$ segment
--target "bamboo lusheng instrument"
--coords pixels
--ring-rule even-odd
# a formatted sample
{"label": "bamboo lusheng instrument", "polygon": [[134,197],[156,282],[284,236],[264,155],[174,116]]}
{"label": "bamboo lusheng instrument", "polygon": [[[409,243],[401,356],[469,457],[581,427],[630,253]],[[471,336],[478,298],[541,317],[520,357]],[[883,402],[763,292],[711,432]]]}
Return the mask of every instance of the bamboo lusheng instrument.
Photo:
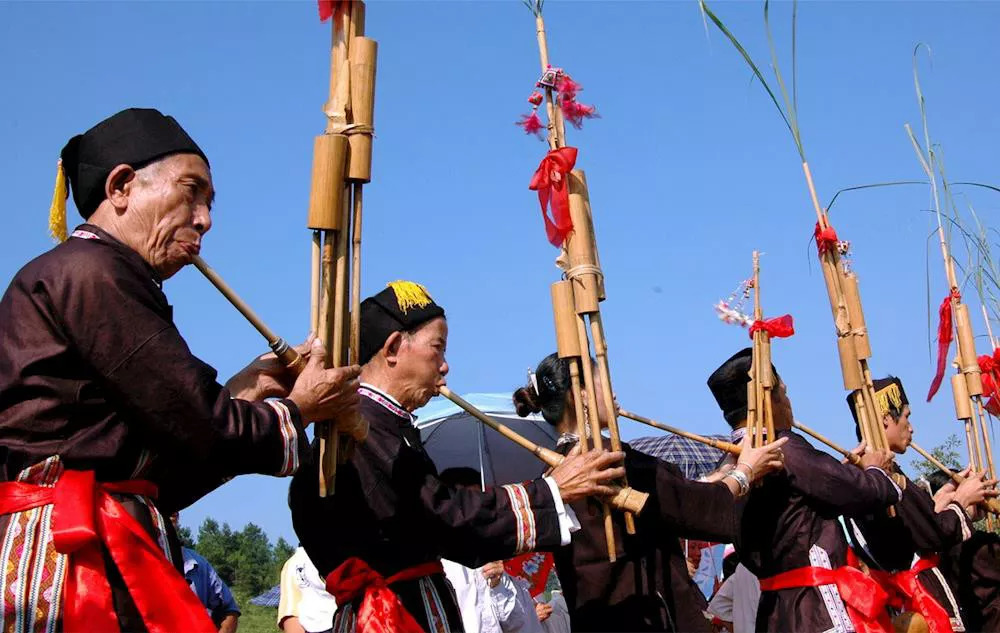
{"label": "bamboo lusheng instrument", "polygon": [[199,256],[195,255],[192,260],[194,265],[251,324],[267,341],[269,346],[283,364],[296,375],[302,371],[304,364],[302,357],[286,341],[271,330],[263,321],[209,265]]}
{"label": "bamboo lusheng instrument", "polygon": [[[915,444],[911,442],[910,447],[912,448],[934,466],[947,475],[958,484],[964,482],[966,478],[948,468],[948,467],[930,453]],[[995,498],[989,498],[984,503],[988,510],[995,515],[1000,515],[1000,502]]]}
{"label": "bamboo lusheng instrument", "polygon": [[[561,454],[536,444],[504,425],[495,421],[446,387],[440,387],[439,393],[457,405],[482,423],[496,431],[504,437],[516,443],[532,453],[551,468],[560,464],[564,458]],[[648,494],[631,488],[611,485],[615,491],[613,496],[606,502],[617,509],[636,514],[640,513],[648,498]]]}
{"label": "bamboo lusheng instrument", "polygon": [[[322,333],[331,366],[340,367],[359,360],[360,334],[360,269],[363,184],[370,181],[373,126],[374,87],[377,47],[374,41],[364,37],[365,5],[360,0],[343,4],[348,8],[334,12],[329,95],[324,111],[328,118],[325,133],[316,139],[308,226],[314,230],[312,245],[311,321]],[[322,423],[317,430],[320,441],[320,496],[326,496],[333,493],[337,462],[344,460],[350,449],[350,441],[342,443],[336,424]],[[358,418],[353,424],[362,428],[363,422]]]}
{"label": "bamboo lusheng instrument", "polygon": [[[585,176],[581,170],[575,170],[568,176],[569,206],[574,229],[562,244],[562,253],[556,263],[569,261],[565,276],[571,283],[570,290],[576,316],[575,327],[569,328],[569,318],[565,323],[567,336],[575,330],[578,341],[578,353],[562,357],[570,359],[571,387],[576,409],[581,446],[587,449],[588,439],[583,427],[588,414],[591,428],[590,442],[599,443],[601,435],[597,411],[598,397],[603,401],[606,411],[615,411],[607,354],[607,345],[598,304],[604,298],[603,275],[600,269],[593,229]],[[565,127],[561,110],[556,104],[551,86],[545,85],[545,97],[549,148],[554,150],[566,146]],[[530,6],[534,14],[541,72],[550,72],[546,32],[540,1]],[[610,561],[617,559],[613,523],[609,507],[605,504],[603,510],[604,525]],[[621,442],[616,419],[612,415],[608,425],[612,450],[621,450]],[[590,340],[591,336],[602,387],[600,394],[595,388],[594,373],[590,361]],[[635,518],[626,512],[624,519],[628,534],[635,534]],[[583,387],[586,388],[587,401],[584,407]],[[582,386],[579,378],[582,374]]]}
{"label": "bamboo lusheng instrument", "polygon": [[[772,68],[778,80],[780,91],[774,90],[750,57],[743,46],[708,6],[704,0],[698,0],[704,15],[711,20],[736,48],[761,84],[767,91],[791,134],[799,155],[809,195],[817,217],[816,234],[823,275],[834,320],[844,386],[854,397],[862,437],[874,449],[887,450],[888,444],[877,408],[868,360],[871,356],[871,349],[865,323],[856,275],[846,267],[839,250],[840,245],[831,226],[826,212],[819,203],[812,175],[800,135],[795,100],[795,77],[793,72],[791,91],[786,90],[773,45],[765,3],[765,26],[771,46]],[[775,94],[780,94],[785,105],[783,109]]]}
{"label": "bamboo lusheng instrument", "polygon": [[[989,479],[994,479],[996,474],[984,404],[982,398],[983,390],[982,381],[968,307],[963,303],[951,253],[942,222],[935,167],[936,163],[930,141],[926,118],[924,116],[924,135],[929,149],[926,157],[908,123],[904,126],[922,167],[930,183],[937,226],[936,230],[946,277],[949,287],[949,295],[941,312],[950,307],[957,346],[957,355],[955,361],[957,372],[951,380],[958,419],[963,421],[970,460],[973,468],[978,471],[986,470]],[[946,353],[945,342],[939,341],[939,354]],[[923,99],[917,82],[917,92],[923,110]],[[993,518],[988,516],[988,527],[993,530]],[[934,395],[933,385],[928,400]],[[970,398],[973,406],[969,407],[968,402]]]}
{"label": "bamboo lusheng instrument", "polygon": [[712,447],[718,450],[738,456],[741,452],[740,446],[729,442],[685,431],[623,409],[619,408],[617,413],[621,416],[635,421]]}
{"label": "bamboo lusheng instrument", "polygon": [[[774,379],[771,368],[770,337],[765,328],[756,328],[753,332],[752,360],[748,388],[747,432],[751,434],[751,446],[758,447],[774,441],[775,433],[773,417],[772,394]],[[760,278],[759,252],[753,251],[753,266],[752,287],[754,294],[754,323],[761,323],[763,319],[760,296]]]}

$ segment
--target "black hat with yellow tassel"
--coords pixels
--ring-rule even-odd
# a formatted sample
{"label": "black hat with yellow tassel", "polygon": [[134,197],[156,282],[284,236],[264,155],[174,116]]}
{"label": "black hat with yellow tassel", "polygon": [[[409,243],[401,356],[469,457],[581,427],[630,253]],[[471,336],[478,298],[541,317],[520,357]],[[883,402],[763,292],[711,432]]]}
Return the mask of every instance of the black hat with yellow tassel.
{"label": "black hat with yellow tassel", "polygon": [[66,201],[71,189],[75,205],[83,218],[89,218],[105,198],[106,178],[116,166],[126,164],[137,170],[158,159],[177,153],[194,153],[209,163],[204,153],[174,118],[153,109],[130,108],[119,112],[99,123],[84,133],[71,138],[62,150],[57,167],[57,176],[49,216],[49,230],[54,239],[61,242],[67,238]]}

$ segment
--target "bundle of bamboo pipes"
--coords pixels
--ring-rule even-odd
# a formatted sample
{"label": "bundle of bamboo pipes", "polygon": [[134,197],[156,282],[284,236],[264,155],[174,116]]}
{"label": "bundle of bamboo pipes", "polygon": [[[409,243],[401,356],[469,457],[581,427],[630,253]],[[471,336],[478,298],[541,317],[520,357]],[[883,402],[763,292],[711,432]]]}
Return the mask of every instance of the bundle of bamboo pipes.
{"label": "bundle of bamboo pipes", "polygon": [[[773,416],[772,397],[774,382],[772,368],[769,333],[763,328],[757,326],[753,332],[752,361],[748,386],[747,431],[751,436],[751,445],[757,447],[776,440]],[[752,288],[754,295],[754,323],[758,324],[763,322],[760,293],[760,268],[758,251],[753,251],[753,265]]]}
{"label": "bundle of bamboo pipes", "polygon": [[[581,449],[601,448],[601,425],[597,415],[599,397],[610,416],[608,422],[611,450],[620,451],[621,445],[610,375],[606,340],[599,305],[606,297],[594,231],[586,178],[583,170],[575,169],[567,175],[570,214],[573,228],[564,241],[557,263],[564,271],[564,279],[551,286],[558,354],[569,361],[571,384]],[[555,103],[552,86],[544,84],[549,148],[555,150],[566,146],[565,126],[560,108]],[[551,72],[544,19],[538,10],[535,17],[541,69],[543,74]],[[612,518],[608,504],[604,504],[603,511],[606,540],[610,561],[616,560],[616,548]],[[633,514],[625,512],[626,531],[630,534],[636,533]],[[591,337],[596,363],[591,364]],[[600,393],[595,380],[595,368],[600,380]]]}
{"label": "bundle of bamboo pipes", "polygon": [[[360,342],[360,270],[363,185],[371,181],[371,170],[377,42],[364,36],[365,3],[356,0],[341,4],[347,6],[333,15],[329,99],[323,110],[328,118],[325,133],[315,138],[312,177],[307,225],[312,232],[310,328],[324,341],[330,366],[339,367],[358,363]],[[321,422],[317,430],[320,441],[320,496],[333,494],[337,463],[345,458],[349,448],[349,441],[341,445],[341,435],[336,429],[349,429],[351,440],[363,440],[367,433],[366,423],[358,419]]]}
{"label": "bundle of bamboo pipes", "polygon": [[[958,292],[957,279],[943,229],[939,220],[938,233],[946,274],[950,287],[950,300],[957,343],[957,353],[954,363],[957,372],[950,378],[957,420],[963,422],[970,464],[975,471],[985,471],[990,479],[995,479],[996,475],[988,426],[982,397],[983,391],[982,377],[975,348],[975,342],[968,307],[962,300]],[[993,529],[993,516],[987,518],[988,528]]]}

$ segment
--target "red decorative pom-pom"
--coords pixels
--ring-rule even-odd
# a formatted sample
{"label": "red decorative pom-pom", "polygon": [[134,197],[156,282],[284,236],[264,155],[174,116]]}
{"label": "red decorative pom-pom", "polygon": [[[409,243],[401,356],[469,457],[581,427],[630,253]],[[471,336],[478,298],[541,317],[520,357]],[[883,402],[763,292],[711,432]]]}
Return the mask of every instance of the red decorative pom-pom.
{"label": "red decorative pom-pom", "polygon": [[543,99],[543,95],[539,92],[535,91],[529,96],[528,101],[530,104],[536,107],[542,103]]}
{"label": "red decorative pom-pom", "polygon": [[582,86],[576,82],[566,73],[560,73],[556,88],[563,99],[575,100],[577,93],[582,90]]}
{"label": "red decorative pom-pom", "polygon": [[529,114],[522,115],[520,120],[515,124],[523,128],[526,134],[534,134],[542,141],[542,136],[541,132],[544,128],[544,127],[536,111],[533,111]]}
{"label": "red decorative pom-pom", "polygon": [[578,102],[573,99],[564,98],[560,100],[560,105],[564,118],[570,122],[575,128],[580,129],[584,119],[593,118],[598,117],[595,106],[583,104]]}

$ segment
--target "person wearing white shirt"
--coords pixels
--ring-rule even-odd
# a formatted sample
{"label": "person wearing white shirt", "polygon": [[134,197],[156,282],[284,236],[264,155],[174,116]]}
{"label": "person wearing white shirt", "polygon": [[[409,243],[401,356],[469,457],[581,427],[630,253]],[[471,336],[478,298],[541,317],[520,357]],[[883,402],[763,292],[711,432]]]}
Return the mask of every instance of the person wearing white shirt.
{"label": "person wearing white shirt", "polygon": [[335,598],[326,591],[324,582],[303,548],[300,545],[282,567],[280,582],[280,598],[277,625],[285,633],[325,633],[332,630],[336,604]]}
{"label": "person wearing white shirt", "polygon": [[524,580],[510,576],[504,569],[502,562],[489,563],[478,569],[471,569],[447,560],[442,560],[446,577],[455,591],[465,633],[545,633],[536,613],[535,604]]}
{"label": "person wearing white shirt", "polygon": [[756,576],[740,563],[733,573],[723,583],[710,601],[708,607],[708,613],[726,622],[732,623],[732,633],[753,633],[756,629],[756,616],[761,593],[759,582]]}

